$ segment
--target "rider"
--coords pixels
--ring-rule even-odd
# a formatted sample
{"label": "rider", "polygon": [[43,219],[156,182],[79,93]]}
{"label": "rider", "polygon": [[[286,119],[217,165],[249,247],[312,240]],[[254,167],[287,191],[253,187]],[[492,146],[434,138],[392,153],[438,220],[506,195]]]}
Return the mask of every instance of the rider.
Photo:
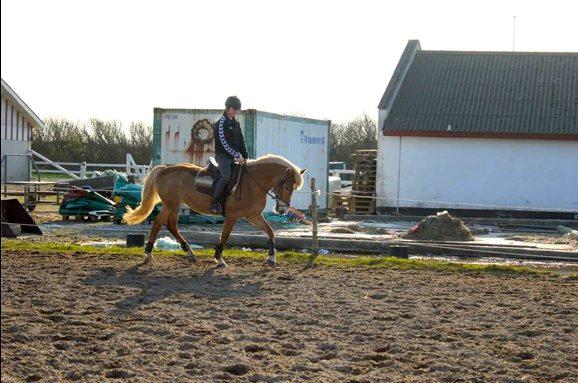
{"label": "rider", "polygon": [[216,122],[214,126],[215,148],[216,160],[219,166],[220,177],[213,193],[213,199],[210,208],[211,212],[215,214],[221,214],[222,210],[220,203],[222,195],[231,178],[232,164],[236,162],[244,164],[249,155],[246,148],[242,131],[239,122],[235,117],[241,109],[241,101],[235,95],[227,98],[225,105],[225,110],[222,117]]}

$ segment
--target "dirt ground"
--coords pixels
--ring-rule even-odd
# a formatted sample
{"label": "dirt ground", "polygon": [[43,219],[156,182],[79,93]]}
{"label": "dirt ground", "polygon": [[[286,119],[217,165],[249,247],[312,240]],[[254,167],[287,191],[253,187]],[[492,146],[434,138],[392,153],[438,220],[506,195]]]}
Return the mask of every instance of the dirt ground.
{"label": "dirt ground", "polygon": [[153,271],[139,270],[133,267],[140,259],[130,256],[2,252],[1,296],[2,382],[57,381],[205,382],[209,381],[278,382],[574,382],[578,377],[577,323],[578,281],[563,277],[375,269],[343,269],[322,266],[303,273],[300,268],[282,263],[278,269],[268,269],[261,263],[229,259],[230,268],[216,270],[206,257],[194,266],[177,257],[157,257]]}

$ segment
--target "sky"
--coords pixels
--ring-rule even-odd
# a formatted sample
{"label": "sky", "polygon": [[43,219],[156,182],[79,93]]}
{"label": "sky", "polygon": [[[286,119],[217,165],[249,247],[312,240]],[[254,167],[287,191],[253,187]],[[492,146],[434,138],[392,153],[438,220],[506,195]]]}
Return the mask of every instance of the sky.
{"label": "sky", "polygon": [[511,51],[513,47],[513,16],[516,16],[515,51],[578,52],[578,1],[465,1],[313,1],[171,1],[62,1],[1,0],[1,76],[41,118],[57,117],[80,121],[96,118],[121,121],[124,127],[131,121],[142,121],[152,125],[153,108],[221,109],[227,96],[234,94],[240,97],[245,108],[344,122],[366,113],[376,118],[378,104],[408,39],[419,39],[423,50],[470,50]]}

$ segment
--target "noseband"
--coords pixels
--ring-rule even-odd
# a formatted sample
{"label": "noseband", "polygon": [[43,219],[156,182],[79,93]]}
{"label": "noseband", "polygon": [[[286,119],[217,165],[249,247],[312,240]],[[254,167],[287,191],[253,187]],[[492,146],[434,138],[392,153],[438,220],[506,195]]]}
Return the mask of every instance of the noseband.
{"label": "noseband", "polygon": [[[274,194],[275,195],[271,197],[279,200],[289,207],[290,203],[279,196],[282,192],[283,188],[288,191],[289,187],[287,185],[288,181],[285,177],[277,186],[277,187],[273,189]],[[270,195],[268,191],[267,193]]]}
{"label": "noseband", "polygon": [[[270,196],[271,198],[279,200],[284,203],[286,204],[284,205],[290,206],[289,202],[280,197],[281,191],[282,193],[281,189],[289,190],[289,187],[287,185],[288,180],[284,177],[282,181],[281,180],[277,186],[273,188],[268,190],[259,183],[245,167],[245,172],[262,190],[266,192],[266,194]],[[272,195],[270,190],[272,189],[273,193]]]}

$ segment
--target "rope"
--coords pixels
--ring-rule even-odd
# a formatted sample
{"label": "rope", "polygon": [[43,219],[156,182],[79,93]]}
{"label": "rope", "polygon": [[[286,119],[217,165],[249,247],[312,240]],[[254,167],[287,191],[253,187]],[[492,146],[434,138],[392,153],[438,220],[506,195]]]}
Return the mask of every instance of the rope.
{"label": "rope", "polygon": [[[451,201],[429,200],[417,199],[382,197],[360,194],[336,192],[326,192],[319,190],[316,193],[328,196],[333,196],[352,197],[368,199],[379,201],[386,201],[395,202],[399,201],[408,202],[426,203],[442,205],[437,208],[444,208],[444,205],[455,205],[474,208],[476,207],[509,210],[520,210],[523,206],[509,205],[481,204],[479,203],[467,203]],[[574,212],[563,209],[548,207],[537,207],[529,206],[527,207],[533,211],[569,213],[573,213]],[[64,194],[72,190],[68,188],[60,188],[52,188],[48,191],[62,192]],[[107,189],[81,189],[88,191],[113,193],[113,190]],[[128,194],[135,193],[139,195],[143,192],[142,191],[133,191],[123,191],[119,194]],[[295,190],[293,194],[310,194],[312,192]],[[272,198],[276,197],[268,191],[268,195]],[[246,173],[256,182],[250,173]],[[0,194],[4,195],[4,191],[0,191]],[[264,191],[266,189],[258,184]],[[5,194],[10,196],[10,191]],[[33,195],[34,191],[28,192]]]}

